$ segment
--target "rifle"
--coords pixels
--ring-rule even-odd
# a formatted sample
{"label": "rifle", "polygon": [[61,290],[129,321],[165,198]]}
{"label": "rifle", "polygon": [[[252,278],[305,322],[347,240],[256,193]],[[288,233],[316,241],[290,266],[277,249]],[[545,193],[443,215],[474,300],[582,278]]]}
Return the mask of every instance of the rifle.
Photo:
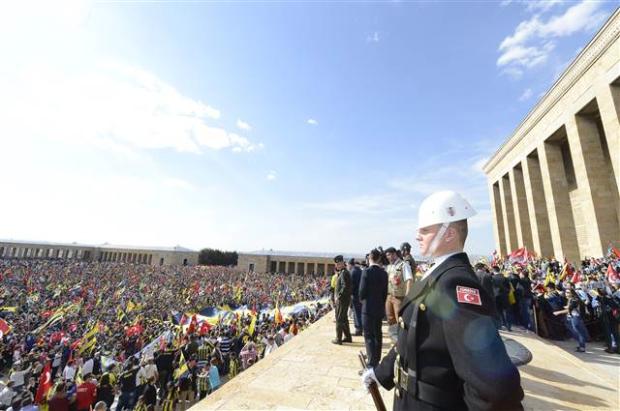
{"label": "rifle", "polygon": [[[373,399],[377,411],[386,411],[386,408],[379,391],[377,383],[374,380],[370,385],[368,389]],[[367,368],[366,356],[360,351],[358,356],[361,364],[364,370],[368,369]]]}

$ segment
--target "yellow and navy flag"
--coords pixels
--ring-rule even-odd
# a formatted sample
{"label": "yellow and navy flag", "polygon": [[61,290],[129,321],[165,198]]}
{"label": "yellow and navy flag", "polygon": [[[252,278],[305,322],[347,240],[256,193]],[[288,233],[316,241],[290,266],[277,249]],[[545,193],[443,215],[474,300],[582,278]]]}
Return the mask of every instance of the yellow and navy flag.
{"label": "yellow and navy flag", "polygon": [[126,306],[126,312],[128,313],[136,309],[136,304],[132,303],[134,302],[130,300],[129,301]]}
{"label": "yellow and navy flag", "polygon": [[174,375],[174,379],[177,379],[181,377],[188,369],[185,358],[182,352],[181,351],[180,358],[178,368],[175,370]]}
{"label": "yellow and navy flag", "polygon": [[126,315],[124,311],[120,308],[118,308],[117,311],[117,319],[119,322],[123,322],[126,321]]}
{"label": "yellow and navy flag", "polygon": [[17,310],[17,306],[2,306],[4,307],[0,307],[0,312],[10,312],[15,313]]}
{"label": "yellow and navy flag", "polygon": [[256,326],[257,316],[251,313],[250,314],[250,315],[252,318],[251,322],[249,326],[248,332],[251,336],[254,334]]}

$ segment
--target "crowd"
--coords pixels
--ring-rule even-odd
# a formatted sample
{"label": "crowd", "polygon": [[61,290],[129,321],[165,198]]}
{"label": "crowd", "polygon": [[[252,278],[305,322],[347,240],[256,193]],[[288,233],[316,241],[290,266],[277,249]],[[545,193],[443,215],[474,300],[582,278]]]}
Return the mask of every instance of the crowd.
{"label": "crowd", "polygon": [[[213,267],[159,266],[118,263],[81,262],[54,260],[0,260],[0,410],[27,411],[46,409],[50,411],[117,410],[181,410],[219,387],[222,381],[237,374],[272,352],[330,309],[326,304],[316,303],[289,316],[282,315],[280,308],[304,301],[316,301],[330,293],[327,278],[237,272],[231,268]],[[216,321],[203,320],[212,312],[220,313]]]}
{"label": "crowd", "polygon": [[496,260],[489,264],[481,261],[474,266],[483,287],[489,294],[494,296],[498,315],[497,326],[509,330],[516,324],[545,338],[561,340],[571,336],[579,342],[576,351],[584,353],[587,340],[603,340],[607,346],[606,351],[610,353],[617,353],[620,345],[619,336],[620,312],[620,251],[610,246],[607,258],[588,258],[575,265],[567,261],[561,262],[554,259],[535,258],[531,256]]}

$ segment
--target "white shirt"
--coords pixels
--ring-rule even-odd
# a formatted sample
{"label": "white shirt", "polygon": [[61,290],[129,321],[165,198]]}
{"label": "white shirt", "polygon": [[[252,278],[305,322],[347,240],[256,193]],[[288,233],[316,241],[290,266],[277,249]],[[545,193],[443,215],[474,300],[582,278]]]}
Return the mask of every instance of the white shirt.
{"label": "white shirt", "polygon": [[413,276],[411,267],[409,263],[400,259],[399,259],[394,263],[397,264],[401,262],[404,262],[402,269],[403,278],[404,282],[406,282],[413,279]]}
{"label": "white shirt", "polygon": [[268,344],[266,345],[264,355],[265,357],[274,351],[278,348],[277,343],[276,345],[275,342],[272,344]]}
{"label": "white shirt", "polygon": [[90,358],[83,364],[82,369],[82,376],[84,376],[88,374],[93,372],[94,362],[95,361],[91,358]]}
{"label": "white shirt", "polygon": [[11,374],[9,379],[14,382],[14,387],[20,387],[25,384],[25,379],[26,375],[30,372],[30,366],[28,369],[20,371],[13,371]]}
{"label": "white shirt", "polygon": [[431,273],[447,259],[452,256],[457,254],[462,253],[462,251],[458,251],[456,252],[450,253],[440,256],[436,257],[434,260],[435,264],[429,269],[424,273],[422,279],[424,279],[428,277]]}
{"label": "white shirt", "polygon": [[157,366],[154,364],[147,364],[144,368],[147,379],[153,378],[157,376]]}
{"label": "white shirt", "polygon": [[13,398],[15,395],[17,393],[7,386],[5,386],[0,392],[0,404],[7,406],[10,406]]}
{"label": "white shirt", "polygon": [[63,379],[66,381],[73,381],[76,373],[76,369],[68,365],[64,368],[62,375]]}

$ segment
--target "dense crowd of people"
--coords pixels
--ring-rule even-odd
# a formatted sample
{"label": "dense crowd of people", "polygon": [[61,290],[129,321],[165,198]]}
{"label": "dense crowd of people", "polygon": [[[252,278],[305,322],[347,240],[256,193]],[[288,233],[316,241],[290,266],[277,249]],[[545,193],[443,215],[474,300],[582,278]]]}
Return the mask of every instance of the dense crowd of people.
{"label": "dense crowd of people", "polygon": [[[277,274],[241,273],[230,268],[216,267],[156,266],[119,263],[80,262],[61,260],[3,260],[0,266],[0,410],[103,411],[108,409],[150,411],[157,408],[166,411],[182,410],[219,387],[222,383],[271,353],[330,309],[329,305],[318,302],[285,318],[278,308],[306,301],[316,301],[329,295],[332,282],[328,278]],[[474,266],[482,287],[495,299],[497,327],[509,330],[516,325],[550,339],[563,340],[572,335],[578,342],[577,351],[584,352],[587,340],[604,340],[610,353],[619,353],[620,295],[620,252],[611,248],[608,257],[582,260],[579,265],[531,256],[477,262]],[[428,266],[421,261],[413,271],[417,282]],[[402,260],[395,258],[375,264],[396,265]],[[219,313],[216,321],[204,319],[212,313]],[[361,333],[359,321],[355,317],[356,335]],[[351,311],[359,316],[352,301]],[[202,313],[200,322],[193,313]]]}
{"label": "dense crowd of people", "polygon": [[[80,262],[61,260],[0,260],[0,372],[4,377],[0,387],[0,410],[19,410],[80,411],[94,409],[181,410],[219,387],[222,382],[247,368],[276,349],[325,313],[331,307],[317,302],[289,316],[282,315],[279,308],[305,301],[316,301],[329,294],[329,282],[325,277],[309,277],[238,272],[230,268],[214,267],[158,266],[118,263]],[[213,312],[220,313],[216,321],[204,320]]]}
{"label": "dense crowd of people", "polygon": [[575,265],[568,262],[561,262],[554,259],[526,258],[498,260],[490,264],[481,261],[475,265],[479,279],[489,294],[494,296],[498,315],[497,326],[509,330],[516,324],[545,338],[563,340],[571,336],[579,342],[576,351],[584,353],[587,340],[603,340],[607,346],[606,351],[610,353],[618,353],[619,341],[620,307],[620,252],[611,247],[607,257],[586,259]]}

